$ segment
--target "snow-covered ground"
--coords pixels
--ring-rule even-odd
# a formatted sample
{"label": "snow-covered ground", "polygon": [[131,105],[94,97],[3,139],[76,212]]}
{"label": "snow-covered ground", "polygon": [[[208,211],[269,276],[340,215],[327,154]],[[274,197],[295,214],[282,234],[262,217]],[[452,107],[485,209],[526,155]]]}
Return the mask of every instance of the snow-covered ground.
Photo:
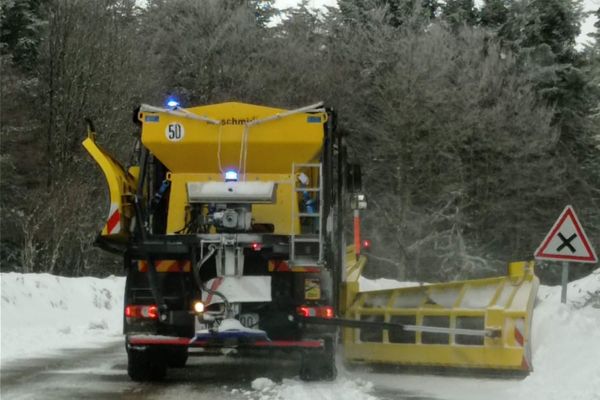
{"label": "snow-covered ground", "polygon": [[306,383],[295,379],[285,379],[280,383],[276,383],[268,378],[259,378],[254,380],[251,384],[251,390],[230,389],[232,395],[240,393],[249,400],[336,400],[340,399],[347,400],[377,400],[376,396],[369,393],[373,391],[373,386],[371,382],[360,378],[344,376],[340,376],[335,382]]}
{"label": "snow-covered ground", "polygon": [[[534,372],[524,379],[491,379],[382,373],[341,369],[336,382],[305,383],[295,379],[285,379],[281,382],[275,382],[265,377],[254,380],[249,388],[227,388],[231,397],[253,400],[347,399],[352,400],[376,399],[384,392],[386,398],[395,398],[394,393],[409,393],[427,398],[451,400],[455,399],[516,400],[600,400],[600,268],[588,276],[569,284],[567,305],[560,304],[560,287],[541,286],[534,314],[532,335]],[[97,345],[103,342],[119,340],[122,321],[122,308],[123,278],[62,278],[49,275],[23,274],[1,274],[1,358],[3,364],[18,357],[35,356],[65,348]],[[361,280],[361,289],[366,290],[409,285],[389,280]]]}
{"label": "snow-covered ground", "polygon": [[80,348],[100,345],[109,341],[121,340],[123,296],[125,279],[118,277],[110,277],[105,279],[89,278],[67,278],[44,274],[1,273],[0,277],[1,283],[1,295],[0,355],[2,363],[19,358],[46,355],[63,348]]}

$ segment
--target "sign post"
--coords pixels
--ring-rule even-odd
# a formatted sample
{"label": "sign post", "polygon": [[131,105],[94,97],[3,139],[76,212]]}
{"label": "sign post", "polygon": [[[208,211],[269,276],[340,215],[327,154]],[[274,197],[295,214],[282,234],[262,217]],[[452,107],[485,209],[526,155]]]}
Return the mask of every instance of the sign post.
{"label": "sign post", "polygon": [[567,291],[568,277],[569,269],[568,271],[569,266],[568,262],[564,261],[562,263],[562,276],[561,283],[562,287],[561,296],[561,303],[565,304],[566,303],[567,295]]}
{"label": "sign post", "polygon": [[569,261],[584,263],[597,263],[598,259],[594,250],[584,231],[582,226],[578,219],[572,206],[567,205],[533,255],[537,259],[556,261],[562,261],[562,283],[561,302],[566,304]]}

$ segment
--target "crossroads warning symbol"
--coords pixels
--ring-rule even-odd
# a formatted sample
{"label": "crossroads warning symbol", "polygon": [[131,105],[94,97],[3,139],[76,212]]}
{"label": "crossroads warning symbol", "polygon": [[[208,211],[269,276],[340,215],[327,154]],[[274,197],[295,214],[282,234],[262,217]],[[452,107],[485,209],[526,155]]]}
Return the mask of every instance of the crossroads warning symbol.
{"label": "crossroads warning symbol", "polygon": [[541,259],[559,261],[570,261],[586,263],[596,263],[598,259],[572,207],[569,205],[563,211],[534,254],[535,259]]}

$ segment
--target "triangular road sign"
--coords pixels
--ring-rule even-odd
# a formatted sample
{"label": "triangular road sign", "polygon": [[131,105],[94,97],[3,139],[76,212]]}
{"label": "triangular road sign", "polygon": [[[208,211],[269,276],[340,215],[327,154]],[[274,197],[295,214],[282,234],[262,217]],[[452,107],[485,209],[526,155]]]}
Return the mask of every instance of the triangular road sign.
{"label": "triangular road sign", "polygon": [[559,261],[571,261],[585,263],[596,263],[598,260],[593,248],[584,231],[572,207],[568,205],[561,214],[534,254],[535,259],[541,259]]}

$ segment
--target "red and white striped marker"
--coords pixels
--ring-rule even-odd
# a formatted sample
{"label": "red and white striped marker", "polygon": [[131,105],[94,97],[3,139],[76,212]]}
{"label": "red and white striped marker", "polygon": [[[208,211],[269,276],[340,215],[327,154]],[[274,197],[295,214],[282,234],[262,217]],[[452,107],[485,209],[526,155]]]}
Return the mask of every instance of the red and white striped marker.
{"label": "red and white striped marker", "polygon": [[531,361],[531,353],[529,344],[527,340],[525,340],[525,320],[522,318],[520,318],[515,320],[514,334],[516,343],[524,348],[524,352],[522,360],[521,367],[524,370],[533,371],[533,367]]}
{"label": "red and white striped marker", "polygon": [[120,233],[121,231],[121,216],[118,205],[115,203],[111,203],[111,205],[108,220],[106,225],[108,234],[110,235]]}

